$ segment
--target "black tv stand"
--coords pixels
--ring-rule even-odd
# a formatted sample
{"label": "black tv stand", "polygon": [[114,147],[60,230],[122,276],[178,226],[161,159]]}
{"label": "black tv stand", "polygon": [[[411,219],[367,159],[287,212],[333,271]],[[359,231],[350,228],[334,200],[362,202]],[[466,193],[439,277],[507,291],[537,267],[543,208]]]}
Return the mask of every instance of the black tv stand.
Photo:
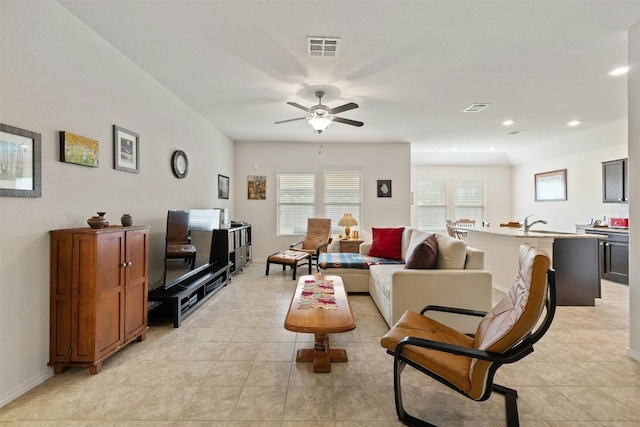
{"label": "black tv stand", "polygon": [[160,303],[149,312],[149,320],[151,323],[165,321],[168,319],[172,320],[174,328],[178,328],[182,320],[190,314],[203,303],[217,292],[222,287],[227,285],[229,278],[229,267],[228,264],[221,268],[214,265],[185,280],[185,283],[178,283],[167,289],[160,287],[150,291],[148,300]]}

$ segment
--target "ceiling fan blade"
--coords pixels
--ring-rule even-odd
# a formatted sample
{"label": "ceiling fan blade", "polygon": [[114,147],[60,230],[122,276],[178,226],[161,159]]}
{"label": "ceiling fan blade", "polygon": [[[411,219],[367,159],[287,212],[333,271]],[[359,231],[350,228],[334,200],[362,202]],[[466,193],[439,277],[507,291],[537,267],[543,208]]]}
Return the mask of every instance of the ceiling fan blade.
{"label": "ceiling fan blade", "polygon": [[306,117],[300,117],[298,118],[289,119],[280,121],[273,122],[276,124],[278,124],[285,123],[295,121],[306,119]]}
{"label": "ceiling fan blade", "polygon": [[310,110],[310,109],[299,104],[294,102],[287,102],[287,104],[300,109],[306,112],[309,112]]}
{"label": "ceiling fan blade", "polygon": [[333,121],[335,122],[339,122],[341,123],[359,127],[363,126],[364,123],[362,122],[344,118],[338,117],[333,117]]}
{"label": "ceiling fan blade", "polygon": [[359,107],[358,104],[351,102],[338,107],[334,108],[328,111],[332,114],[337,114],[346,111],[354,109]]}

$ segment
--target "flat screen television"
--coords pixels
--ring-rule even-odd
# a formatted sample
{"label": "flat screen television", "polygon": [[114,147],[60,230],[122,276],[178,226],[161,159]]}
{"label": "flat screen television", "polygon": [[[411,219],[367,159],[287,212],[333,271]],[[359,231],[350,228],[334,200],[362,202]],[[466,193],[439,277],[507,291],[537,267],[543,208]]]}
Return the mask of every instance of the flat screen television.
{"label": "flat screen television", "polygon": [[189,283],[189,278],[198,276],[206,270],[210,270],[216,265],[212,255],[213,230],[220,228],[222,209],[194,209],[190,210],[169,210],[167,216],[167,222],[165,254],[164,289],[177,285],[184,286]]}

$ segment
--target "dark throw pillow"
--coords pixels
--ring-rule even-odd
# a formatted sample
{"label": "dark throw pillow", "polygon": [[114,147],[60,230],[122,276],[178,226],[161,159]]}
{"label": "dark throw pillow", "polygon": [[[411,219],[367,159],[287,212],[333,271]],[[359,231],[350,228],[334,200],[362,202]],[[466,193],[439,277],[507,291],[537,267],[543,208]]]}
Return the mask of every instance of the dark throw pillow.
{"label": "dark throw pillow", "polygon": [[408,254],[404,269],[431,269],[436,266],[438,253],[438,243],[435,234],[432,234],[416,246],[411,254]]}
{"label": "dark throw pillow", "polygon": [[369,253],[370,256],[378,257],[397,260],[402,260],[401,245],[404,227],[397,228],[372,228],[372,244]]}

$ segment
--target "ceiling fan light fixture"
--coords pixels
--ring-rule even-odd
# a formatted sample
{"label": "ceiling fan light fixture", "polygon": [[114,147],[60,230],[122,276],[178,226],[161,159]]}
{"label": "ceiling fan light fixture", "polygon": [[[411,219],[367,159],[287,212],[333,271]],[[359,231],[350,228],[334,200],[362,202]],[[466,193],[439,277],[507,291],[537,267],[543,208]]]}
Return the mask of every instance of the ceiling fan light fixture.
{"label": "ceiling fan light fixture", "polygon": [[315,116],[308,119],[308,122],[314,129],[319,134],[326,130],[329,125],[331,124],[332,120],[329,118],[322,116]]}

